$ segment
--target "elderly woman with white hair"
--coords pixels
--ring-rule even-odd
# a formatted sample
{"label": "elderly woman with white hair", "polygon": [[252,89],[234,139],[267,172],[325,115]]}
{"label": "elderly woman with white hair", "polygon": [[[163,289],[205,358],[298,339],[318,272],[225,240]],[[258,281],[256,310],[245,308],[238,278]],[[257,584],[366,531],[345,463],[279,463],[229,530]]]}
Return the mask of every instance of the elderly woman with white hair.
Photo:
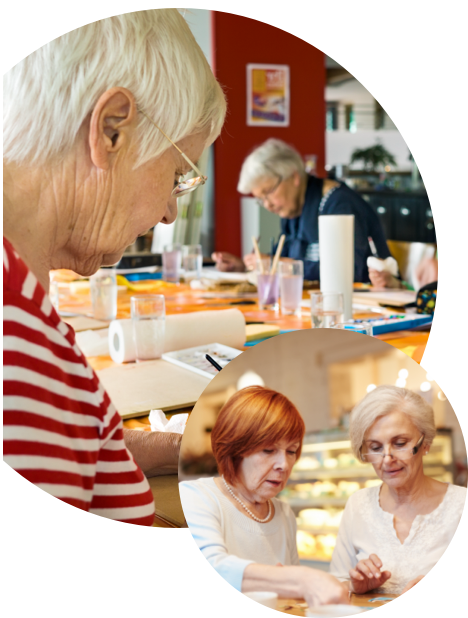
{"label": "elderly woman with white hair", "polygon": [[[4,459],[25,478],[69,504],[105,517],[138,524],[152,524],[154,517],[153,498],[145,475],[177,470],[180,435],[124,431],[120,417],[79,348],[72,329],[63,323],[48,299],[49,270],[67,268],[87,277],[103,266],[118,263],[126,247],[156,224],[173,222],[177,214],[177,197],[205,181],[194,163],[222,130],[226,107],[224,95],[184,19],[176,9],[134,12],[95,22],[57,38],[18,63],[4,78]],[[180,181],[192,169],[198,178],[188,187]]]}
{"label": "elderly woman with white hair", "polygon": [[436,432],[432,407],[420,396],[410,390],[384,384],[370,392],[351,412],[350,435],[353,452],[360,460],[371,464],[382,483],[356,492],[348,499],[340,526],[336,545],[331,562],[330,573],[342,581],[347,581],[352,592],[360,594],[379,588],[383,591],[400,594],[411,588],[427,574],[442,556],[453,536],[460,520],[466,498],[466,488],[444,483],[427,476],[423,468],[423,458],[429,451]]}
{"label": "elderly woman with white hair", "polygon": [[[281,140],[271,138],[252,151],[242,165],[237,191],[245,195],[251,194],[256,197],[260,205],[281,218],[281,231],[285,236],[285,242],[281,257],[304,261],[304,277],[309,280],[320,280],[318,220],[319,215],[355,215],[355,282],[369,282],[369,277],[377,285],[399,286],[399,282],[391,276],[383,280],[386,274],[368,270],[367,258],[373,255],[369,241],[371,237],[379,256],[384,259],[390,256],[383,231],[377,215],[365,200],[345,184],[334,180],[317,178],[306,173],[303,159],[297,150]],[[224,252],[217,252],[212,255],[219,270],[242,271],[255,265],[255,254],[244,255],[244,260]]]}

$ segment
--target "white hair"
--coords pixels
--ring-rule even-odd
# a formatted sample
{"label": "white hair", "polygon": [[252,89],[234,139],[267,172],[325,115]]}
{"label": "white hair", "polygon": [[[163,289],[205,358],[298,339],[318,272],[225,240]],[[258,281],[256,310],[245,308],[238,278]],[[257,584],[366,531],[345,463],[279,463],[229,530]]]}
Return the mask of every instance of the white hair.
{"label": "white hair", "polygon": [[[74,145],[80,128],[93,109],[100,96],[112,87],[125,87],[134,95],[137,105],[176,142],[188,135],[208,129],[210,134],[206,144],[213,142],[221,130],[226,110],[224,94],[186,22],[177,9],[157,9],[129,13],[100,20],[70,32],[50,42],[21,61],[4,76],[4,159],[17,163],[42,164],[67,153]],[[138,165],[159,156],[169,147],[171,143],[140,113],[137,135],[138,145]]]}
{"label": "white hair", "polygon": [[378,418],[396,411],[402,412],[407,415],[420,432],[425,435],[424,442],[429,446],[431,445],[436,433],[433,408],[421,396],[411,390],[390,385],[381,385],[370,392],[353,408],[350,419],[350,437],[352,450],[356,457],[360,459],[360,451],[366,432]]}
{"label": "white hair", "polygon": [[250,153],[244,161],[241,170],[237,190],[243,194],[249,194],[259,181],[268,178],[276,178],[280,177],[284,180],[290,177],[295,173],[299,173],[301,177],[305,176],[305,165],[298,151],[283,141],[278,139],[270,138]]}

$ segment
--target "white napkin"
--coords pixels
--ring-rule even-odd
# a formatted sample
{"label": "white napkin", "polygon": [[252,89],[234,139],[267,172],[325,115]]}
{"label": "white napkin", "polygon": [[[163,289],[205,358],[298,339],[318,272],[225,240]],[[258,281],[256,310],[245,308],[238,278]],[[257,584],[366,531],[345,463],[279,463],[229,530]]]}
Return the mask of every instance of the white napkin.
{"label": "white napkin", "polygon": [[109,355],[108,331],[107,327],[106,329],[94,330],[87,330],[76,333],[76,342],[86,357]]}
{"label": "white napkin", "polygon": [[384,260],[372,256],[367,257],[367,266],[370,268],[380,272],[387,272],[396,277],[398,276],[398,265],[396,261],[393,257],[388,257]]}
{"label": "white napkin", "polygon": [[168,421],[162,410],[151,410],[149,417],[152,431],[158,431],[163,432],[183,434],[188,417],[188,413],[184,413],[173,415]]}

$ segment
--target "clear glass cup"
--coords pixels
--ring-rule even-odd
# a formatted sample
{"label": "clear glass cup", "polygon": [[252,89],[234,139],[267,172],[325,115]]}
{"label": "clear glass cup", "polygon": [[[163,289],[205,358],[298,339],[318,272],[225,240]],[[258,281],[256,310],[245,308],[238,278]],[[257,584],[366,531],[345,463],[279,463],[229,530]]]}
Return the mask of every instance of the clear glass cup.
{"label": "clear glass cup", "polygon": [[163,295],[139,295],[131,297],[131,315],[134,341],[136,353],[136,361],[138,362],[160,358],[164,349],[165,325],[165,299]]}
{"label": "clear glass cup", "polygon": [[117,313],[117,289],[116,274],[114,269],[100,269],[95,274],[90,277],[90,290],[92,305],[93,317],[99,320],[115,320]]}
{"label": "clear glass cup", "polygon": [[339,329],[347,330],[372,336],[373,334],[373,329],[372,324],[363,321],[358,323],[339,323],[332,326],[332,328]]}
{"label": "clear glass cup", "polygon": [[281,262],[278,264],[280,280],[281,313],[287,315],[300,315],[301,309],[303,282],[303,261],[298,260],[289,262]]}
{"label": "clear glass cup", "polygon": [[258,296],[258,302],[260,310],[278,310],[279,288],[279,275],[277,270],[273,275],[270,272],[270,260],[268,259],[256,260],[256,272]]}
{"label": "clear glass cup", "polygon": [[339,323],[343,322],[344,316],[344,301],[343,294],[332,292],[314,292],[310,293],[311,299],[311,319],[313,328],[330,328]]}
{"label": "clear glass cup", "polygon": [[164,246],[162,258],[163,266],[163,279],[168,282],[179,283],[182,260],[182,246],[177,243]]}
{"label": "clear glass cup", "polygon": [[184,276],[186,283],[194,279],[200,279],[202,274],[203,257],[202,252],[202,246],[198,244],[199,245],[184,245],[182,248],[182,266],[184,270]]}

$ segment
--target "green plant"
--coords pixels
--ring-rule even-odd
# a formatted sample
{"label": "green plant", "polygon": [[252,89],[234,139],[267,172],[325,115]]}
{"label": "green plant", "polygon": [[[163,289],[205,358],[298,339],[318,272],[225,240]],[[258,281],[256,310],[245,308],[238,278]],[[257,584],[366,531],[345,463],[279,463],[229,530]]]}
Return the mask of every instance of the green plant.
{"label": "green plant", "polygon": [[351,165],[355,162],[362,162],[365,170],[370,171],[378,171],[379,167],[384,168],[388,165],[396,165],[396,161],[393,155],[381,144],[376,144],[376,145],[363,149],[355,149],[351,156]]}

